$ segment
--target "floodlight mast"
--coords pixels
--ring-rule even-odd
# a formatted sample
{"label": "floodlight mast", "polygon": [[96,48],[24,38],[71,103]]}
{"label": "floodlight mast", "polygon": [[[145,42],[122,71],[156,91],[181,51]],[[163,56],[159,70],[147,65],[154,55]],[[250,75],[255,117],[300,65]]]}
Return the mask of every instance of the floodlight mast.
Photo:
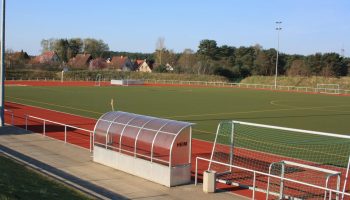
{"label": "floodlight mast", "polygon": [[5,0],[2,0],[2,13],[1,24],[2,28],[1,35],[1,49],[0,47],[1,53],[1,57],[0,76],[0,127],[3,127],[4,125],[4,88],[5,70]]}
{"label": "floodlight mast", "polygon": [[276,25],[277,25],[276,29],[278,34],[277,41],[277,52],[276,61],[275,76],[275,82],[274,80],[275,89],[277,89],[277,83],[278,67],[279,51],[279,46],[280,40],[279,42],[280,38],[279,40],[280,35],[280,31],[283,29],[280,27],[282,23],[281,21],[276,21]]}

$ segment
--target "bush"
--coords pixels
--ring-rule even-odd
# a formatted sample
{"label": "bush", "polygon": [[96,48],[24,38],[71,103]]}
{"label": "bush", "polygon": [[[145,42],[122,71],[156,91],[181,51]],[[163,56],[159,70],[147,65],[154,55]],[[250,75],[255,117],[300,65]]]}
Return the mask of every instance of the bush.
{"label": "bush", "polygon": [[61,77],[57,76],[56,71],[51,71],[33,70],[6,70],[5,73],[6,80],[27,80],[46,79],[58,79]]}
{"label": "bush", "polygon": [[[229,79],[221,76],[209,75],[184,74],[170,73],[154,73],[132,72],[127,72],[111,70],[100,70],[96,71],[84,70],[78,70],[74,71],[69,71],[64,73],[65,80],[73,80],[90,81],[94,81],[99,73],[104,81],[109,81],[112,79],[138,79],[171,80],[194,81],[211,81],[228,82]],[[61,71],[59,70],[54,71],[32,70],[6,70],[6,80],[34,80],[39,79],[43,80],[48,79],[53,80],[51,79],[59,80],[61,77]]]}

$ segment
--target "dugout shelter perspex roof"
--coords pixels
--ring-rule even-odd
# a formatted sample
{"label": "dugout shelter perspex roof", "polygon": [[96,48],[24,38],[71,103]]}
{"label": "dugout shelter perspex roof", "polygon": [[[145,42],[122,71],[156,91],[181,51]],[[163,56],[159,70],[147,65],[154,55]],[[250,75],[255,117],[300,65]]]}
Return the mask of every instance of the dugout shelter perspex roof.
{"label": "dugout shelter perspex roof", "polygon": [[191,129],[192,123],[170,120],[118,111],[114,111],[106,113],[100,117],[95,126],[94,133],[94,146],[102,147],[107,149],[152,162],[164,165],[171,167],[191,164]]}

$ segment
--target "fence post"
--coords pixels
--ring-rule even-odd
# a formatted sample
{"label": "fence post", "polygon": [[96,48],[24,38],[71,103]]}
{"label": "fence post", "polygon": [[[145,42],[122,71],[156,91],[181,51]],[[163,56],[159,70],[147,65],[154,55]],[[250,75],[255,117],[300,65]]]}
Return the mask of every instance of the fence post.
{"label": "fence post", "polygon": [[198,170],[198,157],[196,157],[195,170],[195,185],[197,185],[197,181],[198,175],[197,176]]}
{"label": "fence post", "polygon": [[14,125],[14,113],[12,111],[11,121],[13,127]]}
{"label": "fence post", "polygon": [[28,115],[25,115],[25,129],[28,130]]}
{"label": "fence post", "polygon": [[65,125],[64,134],[64,140],[66,144],[67,141],[67,125]]}
{"label": "fence post", "polygon": [[91,153],[92,151],[92,135],[90,131],[89,133],[89,149]]}
{"label": "fence post", "polygon": [[46,120],[44,120],[43,123],[43,135],[46,136]]}

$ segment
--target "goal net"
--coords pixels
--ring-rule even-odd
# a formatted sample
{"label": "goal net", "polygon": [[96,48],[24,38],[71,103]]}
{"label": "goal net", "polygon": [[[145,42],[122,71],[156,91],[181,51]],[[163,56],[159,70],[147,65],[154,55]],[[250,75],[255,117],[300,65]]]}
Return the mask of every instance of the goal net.
{"label": "goal net", "polygon": [[332,94],[339,94],[340,92],[340,88],[339,84],[317,84],[317,87],[316,88],[317,92],[321,93]]}
{"label": "goal net", "polygon": [[101,76],[102,78],[101,74],[97,74],[95,80],[95,86],[101,86]]}
{"label": "goal net", "polygon": [[[217,178],[219,182],[250,187],[254,184],[257,190],[267,193],[269,198],[284,197],[302,199],[322,199],[326,197],[333,199],[339,198],[339,194],[331,193],[313,186],[324,187],[335,190],[346,191],[350,191],[350,188],[347,180],[350,150],[350,136],[281,127],[235,121],[219,123],[212,152],[208,170],[212,170],[217,172]],[[296,182],[284,181],[280,178],[270,178],[266,175],[256,175],[254,182],[253,173],[248,171],[235,168],[228,165],[238,166],[259,172],[289,179],[297,181]],[[217,164],[217,162],[222,163],[227,165]],[[306,184],[298,184],[299,181]]]}

